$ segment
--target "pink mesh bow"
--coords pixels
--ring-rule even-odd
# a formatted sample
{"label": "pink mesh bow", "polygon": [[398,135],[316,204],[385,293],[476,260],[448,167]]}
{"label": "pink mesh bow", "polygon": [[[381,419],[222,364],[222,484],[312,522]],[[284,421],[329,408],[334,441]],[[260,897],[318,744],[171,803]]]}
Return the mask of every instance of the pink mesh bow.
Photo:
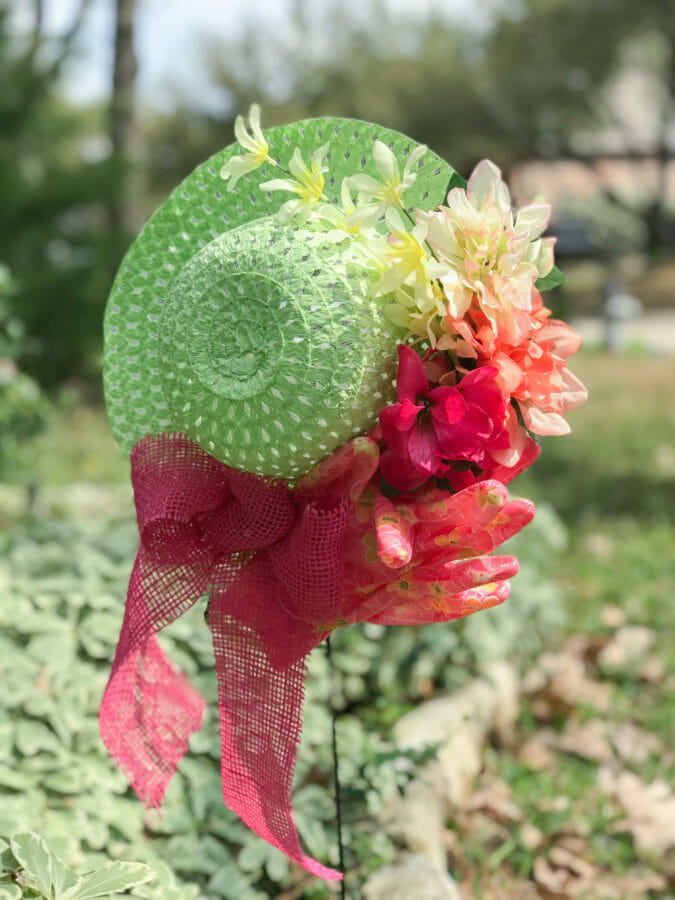
{"label": "pink mesh bow", "polygon": [[155,635],[207,593],[215,656],[222,749],[221,767],[224,801],[254,831],[315,875],[332,880],[343,876],[303,854],[292,814],[291,791],[301,727],[306,657],[335,627],[362,620],[399,624],[446,621],[501,602],[509,595],[507,579],[518,571],[515,558],[485,556],[531,520],[534,508],[525,500],[508,501],[503,484],[486,480],[454,495],[432,489],[414,499],[386,500],[377,489],[378,444],[371,437],[358,438],[340,448],[294,487],[235,470],[214,459],[183,434],[162,434],[141,439],[131,452],[132,476],[141,543],[131,578],[120,638],[100,714],[102,740],[147,806],[159,806],[169,781],[201,721],[205,701],[163,654]]}

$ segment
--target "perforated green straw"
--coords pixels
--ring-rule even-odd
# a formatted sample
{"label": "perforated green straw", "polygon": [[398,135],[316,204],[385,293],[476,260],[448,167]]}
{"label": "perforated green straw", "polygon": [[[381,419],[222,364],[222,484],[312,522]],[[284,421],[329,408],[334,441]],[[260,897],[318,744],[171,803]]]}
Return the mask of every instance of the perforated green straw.
{"label": "perforated green straw", "polygon": [[[148,223],[127,253],[113,286],[106,311],[104,385],[112,428],[119,445],[127,451],[145,434],[182,431],[226,464],[251,472],[294,480],[355,434],[367,432],[377,420],[379,410],[394,399],[395,347],[404,335],[383,314],[386,298],[370,299],[367,284],[375,276],[345,260],[344,244],[328,244],[320,233],[280,225],[272,216],[288,198],[281,192],[267,193],[258,186],[280,171],[268,165],[239,180],[233,193],[219,177],[221,166],[240,149],[233,144],[197,168],[174,192]],[[325,195],[337,203],[343,177],[361,172],[378,176],[372,157],[372,142],[378,139],[390,146],[402,166],[418,144],[399,133],[357,120],[312,119],[265,131],[272,156],[286,166],[297,145],[305,155],[329,141]],[[444,200],[453,169],[430,151],[420,161],[415,184],[403,195],[408,209],[433,209]]]}

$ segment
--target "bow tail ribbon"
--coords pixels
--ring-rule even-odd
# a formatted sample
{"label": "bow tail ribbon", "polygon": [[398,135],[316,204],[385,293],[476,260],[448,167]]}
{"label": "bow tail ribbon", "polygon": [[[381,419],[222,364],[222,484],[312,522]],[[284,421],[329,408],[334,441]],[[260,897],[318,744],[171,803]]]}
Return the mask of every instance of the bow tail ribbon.
{"label": "bow tail ribbon", "polygon": [[[155,632],[175,619],[197,600],[206,587],[205,573],[195,581],[189,594],[183,590],[180,598],[173,589],[170,598],[163,597],[145,571],[148,567],[142,550],[139,550],[131,576],[122,627],[110,676],[101,705],[99,719],[102,739],[110,754],[125,773],[137,794],[147,807],[159,807],[168,784],[187,750],[189,738],[201,725],[206,702],[183,673],[172,665],[160,647]],[[166,585],[169,578],[158,580]],[[182,579],[179,586],[186,587]]]}
{"label": "bow tail ribbon", "polygon": [[260,836],[317,877],[334,880],[342,878],[341,873],[325,866],[303,853],[292,813],[293,776],[301,733],[306,663],[304,658],[281,670],[273,667],[258,636],[252,629],[227,614],[224,608],[219,609],[217,604],[212,626],[216,665],[221,741],[221,767],[223,794],[226,805]]}
{"label": "bow tail ribbon", "polygon": [[292,787],[302,726],[306,661],[311,650],[326,637],[337,615],[342,580],[344,532],[348,513],[347,503],[340,500],[323,510],[310,503],[302,508],[292,529],[276,543],[255,553],[231,580],[224,565],[216,574],[210,602],[209,620],[212,630],[218,688],[223,796],[226,804],[255,832],[313,874],[323,879],[340,879],[343,875],[303,854],[292,813]]}
{"label": "bow tail ribbon", "polygon": [[[301,732],[307,655],[327,634],[290,615],[278,601],[286,592],[278,584],[270,591],[271,571],[263,550],[233,577],[227,573],[227,587],[212,584],[209,607],[218,689],[223,797],[227,806],[263,838],[313,874],[324,879],[340,879],[342,874],[303,854],[292,813],[292,787]],[[150,567],[140,550],[131,577],[123,623],[113,666],[100,711],[102,741],[147,807],[159,807],[167,787],[188,747],[189,738],[200,726],[205,706],[202,696],[170,662],[157,641],[156,632],[177,618],[203,594],[210,579],[202,571],[190,586],[183,573],[172,572],[172,578],[158,576],[157,567]],[[159,586],[173,581],[181,586],[167,597]]]}

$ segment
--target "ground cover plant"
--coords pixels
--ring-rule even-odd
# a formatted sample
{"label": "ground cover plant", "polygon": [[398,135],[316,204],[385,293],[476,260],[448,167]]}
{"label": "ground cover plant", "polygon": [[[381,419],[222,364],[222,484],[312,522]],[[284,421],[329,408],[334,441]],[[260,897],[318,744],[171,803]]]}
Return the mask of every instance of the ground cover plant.
{"label": "ground cover plant", "polygon": [[[513,488],[535,499],[551,498],[563,521],[544,506],[515,549],[524,566],[506,606],[471,618],[459,627],[420,629],[353,628],[335,633],[331,674],[323,652],[314,653],[295,803],[299,826],[310,853],[337,862],[329,743],[330,707],[338,707],[350,896],[359,898],[372,870],[396,859],[400,842],[378,819],[432,753],[403,753],[393,742],[390,727],[405,711],[465,684],[489,660],[510,657],[523,673],[518,723],[510,737],[495,734],[484,748],[473,804],[453,811],[444,830],[449,866],[465,897],[665,897],[673,874],[666,861],[673,798],[665,786],[674,773],[667,728],[673,696],[673,655],[664,638],[668,624],[667,589],[674,581],[672,503],[675,491],[675,411],[668,387],[675,376],[675,361],[587,353],[580,358],[579,374],[590,386],[592,402],[573,417],[574,436],[559,447],[551,440],[537,466]],[[36,438],[38,488],[30,509],[24,488],[5,485],[0,492],[1,677],[3,681],[0,723],[0,835],[7,838],[27,830],[38,832],[62,861],[82,874],[112,860],[132,860],[152,865],[156,879],[133,889],[136,896],[171,898],[329,897],[334,889],[308,878],[255,838],[221,806],[215,715],[210,714],[170,790],[163,818],[144,811],[99,744],[96,713],[116,641],[126,584],[136,544],[129,489],[100,413],[74,408]],[[197,608],[166,636],[170,652],[213,704],[215,691],[208,634]],[[71,452],[74,423],[85,426],[83,448],[76,459]],[[79,484],[83,476],[117,484]]]}
{"label": "ground cover plant", "polygon": [[15,835],[9,842],[0,839],[0,894],[5,900],[27,898],[40,898],[44,900],[92,900],[126,892],[135,886],[149,881],[153,876],[152,868],[142,864],[116,861],[106,862],[95,870],[78,875],[53,854],[39,835],[30,832]]}

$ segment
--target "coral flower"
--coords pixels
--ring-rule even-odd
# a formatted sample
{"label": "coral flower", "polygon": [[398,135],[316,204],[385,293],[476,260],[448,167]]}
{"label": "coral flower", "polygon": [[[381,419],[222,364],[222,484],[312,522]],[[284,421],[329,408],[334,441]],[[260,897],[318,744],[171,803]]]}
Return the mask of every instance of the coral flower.
{"label": "coral flower", "polygon": [[[573,328],[562,321],[550,319],[550,310],[543,306],[540,294],[535,290],[532,294],[532,311],[529,316],[530,325],[526,339],[512,344],[493,331],[490,321],[482,310],[472,306],[464,319],[444,323],[444,327],[459,336],[455,339],[448,335],[441,338],[438,345],[442,350],[461,346],[460,355],[470,355],[475,358],[478,366],[496,367],[498,371],[496,379],[506,399],[517,401],[523,421],[528,430],[539,435],[561,435],[571,431],[563,414],[584,404],[587,398],[586,387],[567,369],[567,359],[579,349],[581,338]],[[515,436],[512,432],[512,448]]]}
{"label": "coral flower", "polygon": [[494,380],[498,370],[487,366],[468,373],[457,385],[430,385],[424,363],[413,349],[405,345],[398,345],[399,367],[397,381],[397,402],[382,409],[379,420],[383,438],[387,446],[381,458],[380,469],[385,479],[397,490],[414,490],[431,477],[444,475],[452,461],[463,461],[480,467],[489,451],[508,448],[509,437],[505,427],[505,406],[501,391]]}

